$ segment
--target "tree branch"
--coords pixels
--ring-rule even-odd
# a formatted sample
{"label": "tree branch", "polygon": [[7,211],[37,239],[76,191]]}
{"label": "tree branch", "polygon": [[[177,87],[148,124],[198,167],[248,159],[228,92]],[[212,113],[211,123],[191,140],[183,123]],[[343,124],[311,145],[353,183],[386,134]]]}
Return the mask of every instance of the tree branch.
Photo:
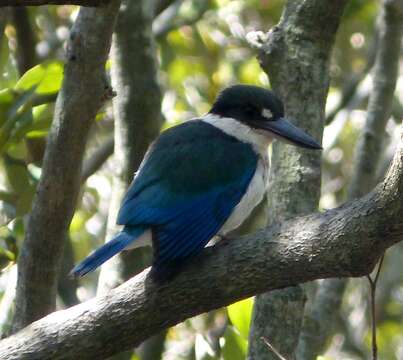
{"label": "tree branch", "polygon": [[81,183],[85,183],[88,178],[101,168],[101,167],[108,159],[112,155],[114,151],[114,139],[113,135],[106,139],[103,143],[99,145],[95,151],[86,159],[83,164],[82,170]]}
{"label": "tree branch", "polygon": [[85,359],[103,358],[132,347],[161,330],[198,314],[227,305],[237,300],[262,292],[279,289],[320,278],[361,276],[370,272],[381,254],[389,247],[403,239],[403,132],[401,141],[385,181],[377,186],[375,190],[363,198],[323,213],[317,213],[287,221],[247,236],[218,244],[203,251],[202,255],[194,258],[174,280],[164,285],[156,285],[148,276],[148,269],[102,297],[96,298],[66,310],[56,312],[30,325],[16,334],[0,342],[0,360],[29,359],[54,360],[78,358]]}
{"label": "tree branch", "polygon": [[195,1],[193,5],[196,9],[195,13],[191,15],[185,16],[178,16],[179,10],[183,3],[183,0],[177,0],[168,7],[154,19],[152,26],[153,33],[156,39],[161,39],[171,31],[179,28],[186,25],[190,25],[194,24],[200,20],[209,8],[209,0],[199,0]]}
{"label": "tree branch", "polygon": [[81,8],[71,33],[68,47],[64,81],[56,102],[54,118],[47,142],[41,177],[26,230],[26,235],[18,261],[18,278],[16,296],[16,308],[13,328],[17,330],[54,310],[57,284],[57,275],[61,260],[65,237],[74,211],[76,201],[80,187],[81,167],[87,136],[96,114],[102,104],[111,94],[111,89],[105,82],[105,63],[108,55],[113,27],[119,4],[119,0],[113,0],[108,7],[97,9]]}
{"label": "tree branch", "polygon": [[391,112],[394,92],[397,79],[403,26],[403,9],[399,8],[400,1],[392,0],[384,0],[378,19],[379,46],[376,57],[373,73],[373,86],[368,105],[366,123],[357,145],[355,152],[355,158],[351,183],[349,190],[349,197],[353,198],[362,196],[371,190],[374,185],[376,176],[376,170],[382,151],[386,124],[390,116]]}
{"label": "tree branch", "polygon": [[379,44],[377,33],[374,34],[374,39],[369,47],[367,57],[367,61],[365,67],[359,72],[352,75],[345,83],[342,89],[341,97],[337,105],[326,116],[325,124],[328,125],[332,122],[338,113],[350,103],[356,93],[358,87],[361,82],[366,76],[372,68],[374,64],[376,55],[378,48],[378,42]]}
{"label": "tree branch", "polygon": [[30,6],[53,5],[77,5],[81,6],[90,7],[107,6],[112,0],[0,0],[0,7],[13,6]]}
{"label": "tree branch", "polygon": [[162,36],[168,32],[172,29],[174,20],[177,16],[180,8],[184,0],[176,0],[160,13],[154,20],[152,26],[152,30],[155,37]]}

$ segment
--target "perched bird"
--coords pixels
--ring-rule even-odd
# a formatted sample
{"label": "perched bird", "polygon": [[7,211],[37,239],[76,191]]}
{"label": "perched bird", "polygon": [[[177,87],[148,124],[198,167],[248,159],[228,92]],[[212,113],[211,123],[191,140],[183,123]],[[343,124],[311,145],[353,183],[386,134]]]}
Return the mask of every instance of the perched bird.
{"label": "perched bird", "polygon": [[215,235],[224,236],[241,225],[251,212],[262,200],[266,191],[269,163],[267,148],[274,138],[305,148],[321,149],[320,145],[311,137],[284,118],[283,103],[270,91],[259,87],[246,85],[236,85],[223,89],[208,113],[199,118],[193,119],[164,131],[150,147],[124,198],[116,222],[124,226],[122,231],[71,270],[73,275],[82,276],[95,269],[120,251],[152,243],[154,256],[151,274],[155,280],[162,281],[171,278],[185,261],[200,252]]}

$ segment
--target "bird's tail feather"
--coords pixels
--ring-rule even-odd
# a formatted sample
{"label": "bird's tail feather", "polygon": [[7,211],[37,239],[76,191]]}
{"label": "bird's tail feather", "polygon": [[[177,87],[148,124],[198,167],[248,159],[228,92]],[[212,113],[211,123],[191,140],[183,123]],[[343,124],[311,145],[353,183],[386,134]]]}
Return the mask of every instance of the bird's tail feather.
{"label": "bird's tail feather", "polygon": [[116,235],[113,239],[106,243],[95,251],[71,270],[70,275],[77,277],[81,277],[94,270],[116,254],[123,250],[132,242],[144,232],[145,228],[137,228],[131,229],[130,233],[124,230]]}

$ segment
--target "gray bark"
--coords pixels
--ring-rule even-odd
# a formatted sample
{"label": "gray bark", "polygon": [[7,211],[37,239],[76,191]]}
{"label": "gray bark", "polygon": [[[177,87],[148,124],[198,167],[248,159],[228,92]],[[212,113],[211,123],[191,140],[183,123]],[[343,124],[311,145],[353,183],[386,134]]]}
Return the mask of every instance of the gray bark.
{"label": "gray bark", "polygon": [[93,9],[81,8],[72,30],[68,47],[64,81],[56,102],[54,119],[48,139],[42,170],[42,175],[27,226],[25,238],[18,261],[18,278],[16,296],[16,309],[14,321],[14,331],[19,329],[54,310],[57,284],[57,277],[67,230],[73,214],[80,185],[81,166],[87,135],[97,112],[105,100],[111,97],[112,91],[105,81],[104,69],[109,50],[111,35],[120,1],[112,1],[108,7]]}
{"label": "gray bark", "polygon": [[[286,4],[280,22],[269,32],[261,45],[259,58],[262,66],[269,76],[274,91],[279,94],[285,104],[286,116],[290,117],[299,126],[318,139],[322,138],[325,105],[329,82],[329,60],[336,33],[346,1],[335,1],[312,0],[303,2],[290,0]],[[269,223],[275,223],[292,216],[304,214],[314,211],[317,207],[320,195],[320,153],[280,144],[273,144],[273,150],[269,194]],[[304,293],[299,287],[282,292],[260,295],[256,298],[249,341],[248,359],[277,359],[277,355],[269,351],[262,337],[272,344],[286,359],[293,359],[298,340],[304,309]],[[270,309],[283,309],[283,311],[272,314]]]}
{"label": "gray bark", "polygon": [[[304,291],[300,286],[296,286],[270,292],[270,298],[266,293],[264,298],[258,297],[253,309],[253,325],[251,329],[249,337],[251,345],[248,351],[248,359],[278,359],[278,357],[274,352],[269,350],[269,348],[265,342],[269,342],[282,356],[290,356],[296,346],[299,337],[301,322],[301,318],[306,298]],[[260,343],[263,343],[263,348],[259,347]]]}
{"label": "gray bark", "polygon": [[300,360],[316,359],[318,355],[323,352],[330,336],[334,330],[334,325],[341,305],[342,299],[347,283],[347,279],[329,279],[320,284],[317,292],[308,311],[305,312],[297,350],[297,354],[296,358]]}
{"label": "gray bark", "polygon": [[70,238],[68,237],[65,245],[63,255],[61,267],[59,274],[58,283],[58,294],[66,307],[69,307],[77,304],[80,302],[77,296],[78,279],[71,277],[70,274],[71,269],[74,267],[74,253],[72,244]]}
{"label": "gray bark", "polygon": [[[362,196],[370,191],[375,185],[378,167],[382,153],[386,123],[390,116],[391,109],[398,71],[398,67],[403,26],[403,5],[399,10],[398,1],[386,0],[382,5],[377,21],[377,35],[379,39],[373,72],[373,89],[370,95],[367,112],[366,123],[356,148],[353,174],[349,189],[349,200]],[[305,314],[303,329],[298,347],[298,359],[305,360],[315,359],[323,351],[334,329],[330,324],[334,324],[337,311],[340,307],[347,283],[347,279],[333,279],[323,282],[314,300],[314,305],[311,311]]]}
{"label": "gray bark", "polygon": [[389,247],[403,239],[403,132],[401,141],[386,179],[368,195],[335,209],[289,220],[244,237],[222,242],[205,249],[201,255],[193,259],[176,278],[167,284],[157,285],[150,279],[148,269],[102,297],[98,297],[71,308],[53,313],[0,342],[0,359],[30,359],[101,359],[137,345],[150,336],[189,317],[227,305],[235,301],[255,294],[283,288],[320,278],[361,276],[370,272],[381,254]]}
{"label": "gray bark", "polygon": [[167,331],[162,331],[157,334],[151,337],[142,343],[136,351],[138,357],[142,360],[160,360],[163,354]]}

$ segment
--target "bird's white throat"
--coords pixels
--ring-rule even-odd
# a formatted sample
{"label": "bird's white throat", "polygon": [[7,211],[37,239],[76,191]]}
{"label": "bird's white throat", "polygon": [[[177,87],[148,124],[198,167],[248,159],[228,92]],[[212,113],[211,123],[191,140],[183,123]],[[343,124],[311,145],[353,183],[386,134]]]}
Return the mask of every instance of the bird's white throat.
{"label": "bird's white throat", "polygon": [[251,144],[256,152],[262,156],[266,158],[268,149],[268,145],[272,142],[273,138],[269,136],[262,134],[250,127],[233,118],[223,117],[209,113],[200,118],[201,120],[214,126],[227,134],[232,136],[243,142]]}

